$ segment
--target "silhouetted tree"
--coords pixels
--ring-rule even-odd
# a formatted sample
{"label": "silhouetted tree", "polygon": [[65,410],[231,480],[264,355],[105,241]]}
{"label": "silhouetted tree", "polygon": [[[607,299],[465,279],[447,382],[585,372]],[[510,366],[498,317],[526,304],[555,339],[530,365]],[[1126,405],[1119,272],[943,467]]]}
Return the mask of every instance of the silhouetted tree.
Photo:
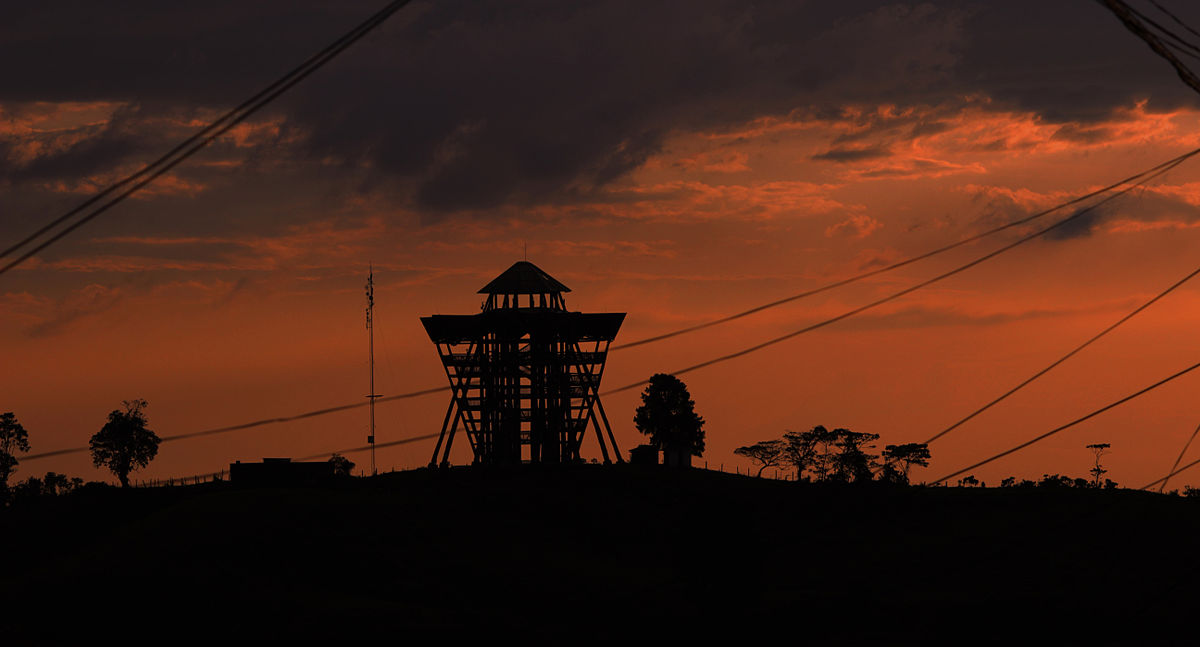
{"label": "silhouetted tree", "polygon": [[334,453],[328,461],[332,469],[335,476],[350,476],[356,464],[339,454]]}
{"label": "silhouetted tree", "polygon": [[904,485],[909,484],[908,480],[897,465],[891,462],[884,462],[880,468],[877,476],[879,481],[889,483]]}
{"label": "silhouetted tree", "polygon": [[43,484],[42,480],[36,477],[30,477],[14,485],[12,489],[12,501],[15,506],[27,501],[41,497],[43,493]]}
{"label": "silhouetted tree", "polygon": [[[783,439],[784,444],[783,451],[783,463],[794,467],[796,480],[801,480],[804,472],[811,469],[816,458],[817,447],[814,435],[809,432],[795,432],[790,430],[785,432]],[[823,426],[818,428],[824,430]]]}
{"label": "silhouetted tree", "polygon": [[909,475],[912,465],[927,467],[931,456],[928,445],[924,443],[908,443],[899,445],[886,445],[882,454],[884,464],[880,474],[881,480],[906,484],[910,482]]}
{"label": "silhouetted tree", "polygon": [[1112,446],[1108,443],[1087,444],[1086,448],[1093,451],[1094,457],[1094,467],[1089,471],[1093,478],[1092,483],[1093,487],[1099,488],[1101,485],[1101,478],[1107,471],[1101,466],[1101,457],[1110,452],[1106,451]]}
{"label": "silhouetted tree", "polygon": [[870,443],[880,439],[878,434],[851,431],[847,429],[835,429],[833,433],[836,439],[835,444],[840,451],[836,455],[834,461],[832,479],[841,482],[862,482],[872,480],[875,455],[864,451],[873,447]]}
{"label": "silhouetted tree", "polygon": [[18,461],[15,454],[28,452],[30,448],[26,431],[17,420],[13,412],[6,412],[0,415],[0,495],[8,489],[8,479],[15,472]]}
{"label": "silhouetted tree", "polygon": [[877,455],[865,452],[880,435],[856,432],[845,429],[828,430],[825,426],[818,425],[805,432],[787,432],[784,437],[785,446],[784,451],[785,461],[796,468],[798,477],[806,470],[818,481],[858,482],[871,480]]}
{"label": "silhouetted tree", "polygon": [[769,441],[761,441],[752,445],[740,447],[734,450],[735,455],[746,456],[760,465],[755,477],[761,476],[762,471],[769,467],[777,466],[783,463],[786,444],[783,440],[771,440]]}
{"label": "silhouetted tree", "polygon": [[635,412],[634,422],[638,431],[649,436],[650,444],[666,452],[680,452],[694,456],[702,456],[705,447],[704,420],[694,410],[694,403],[684,383],[672,375],[659,373],[651,377],[648,385],[641,395],[642,403]]}
{"label": "silhouetted tree", "polygon": [[71,477],[50,471],[45,474],[42,480],[43,484],[43,493],[47,495],[55,496],[67,494],[82,486],[83,480],[77,477]]}
{"label": "silhouetted tree", "polygon": [[838,430],[831,431],[823,426],[819,425],[800,435],[800,443],[807,445],[810,458],[807,467],[813,475],[815,480],[822,481],[831,479],[835,469],[836,455],[835,448],[839,437]]}
{"label": "silhouetted tree", "polygon": [[969,475],[959,480],[958,485],[961,487],[971,487],[981,485],[978,479],[972,475]]}
{"label": "silhouetted tree", "polygon": [[95,467],[106,467],[115,474],[124,488],[129,486],[128,476],[130,472],[147,465],[156,456],[160,439],[154,432],[146,428],[147,421],[142,411],[147,405],[146,400],[123,401],[125,411],[115,410],[108,415],[108,421],[99,432],[92,436],[89,443]]}
{"label": "silhouetted tree", "polygon": [[57,496],[67,494],[84,485],[81,478],[70,478],[62,474],[51,472],[46,473],[42,478],[31,477],[15,485],[12,490],[14,501],[18,502],[48,496]]}

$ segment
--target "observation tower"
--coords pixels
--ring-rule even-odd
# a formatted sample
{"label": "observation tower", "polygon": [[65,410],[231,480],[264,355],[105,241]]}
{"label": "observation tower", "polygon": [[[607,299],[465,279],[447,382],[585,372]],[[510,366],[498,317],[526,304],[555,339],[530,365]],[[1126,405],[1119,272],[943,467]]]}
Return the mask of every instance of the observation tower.
{"label": "observation tower", "polygon": [[429,465],[448,465],[450,449],[460,428],[471,444],[476,464],[566,463],[582,461],[580,451],[590,425],[605,463],[622,460],[598,394],[609,347],[626,314],[568,312],[562,295],[571,290],[532,263],[520,261],[510,267],[477,292],[486,296],[480,313],[471,315],[436,315],[420,318],[431,340],[436,344],[453,394]]}

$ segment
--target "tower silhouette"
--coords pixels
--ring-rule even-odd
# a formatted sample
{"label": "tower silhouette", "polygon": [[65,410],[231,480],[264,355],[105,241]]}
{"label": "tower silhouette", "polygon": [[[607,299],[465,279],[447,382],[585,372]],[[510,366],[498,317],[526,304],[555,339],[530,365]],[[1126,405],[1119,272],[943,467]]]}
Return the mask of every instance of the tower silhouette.
{"label": "tower silhouette", "polygon": [[529,261],[517,262],[479,291],[486,296],[480,313],[472,315],[433,315],[421,319],[430,338],[436,345],[453,393],[430,464],[448,464],[451,447],[460,428],[467,434],[477,464],[563,463],[581,461],[580,450],[590,424],[594,431],[605,463],[622,460],[598,394],[609,346],[621,326],[626,313],[587,313],[567,311],[562,294],[571,290]]}

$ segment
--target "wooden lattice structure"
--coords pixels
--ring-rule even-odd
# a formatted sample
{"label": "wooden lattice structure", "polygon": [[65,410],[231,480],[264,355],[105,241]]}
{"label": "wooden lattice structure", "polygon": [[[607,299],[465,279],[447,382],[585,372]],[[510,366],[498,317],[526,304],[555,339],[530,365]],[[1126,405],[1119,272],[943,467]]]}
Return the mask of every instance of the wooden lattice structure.
{"label": "wooden lattice structure", "polygon": [[626,314],[567,312],[562,294],[571,290],[531,263],[519,261],[478,292],[487,296],[480,313],[472,315],[435,315],[421,318],[427,332],[437,348],[453,393],[430,465],[447,465],[452,444],[460,428],[469,439],[476,464],[564,463],[581,461],[580,450],[589,427],[594,430],[605,463],[622,460],[598,394],[609,347]]}

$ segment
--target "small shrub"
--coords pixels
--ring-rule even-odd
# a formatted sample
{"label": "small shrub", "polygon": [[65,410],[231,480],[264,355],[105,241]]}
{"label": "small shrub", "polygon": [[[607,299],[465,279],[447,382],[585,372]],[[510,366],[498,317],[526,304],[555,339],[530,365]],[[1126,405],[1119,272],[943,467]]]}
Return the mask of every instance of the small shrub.
{"label": "small shrub", "polygon": [[1037,485],[1042,488],[1068,488],[1074,486],[1074,480],[1069,477],[1057,474],[1052,475],[1044,474],[1042,478]]}

